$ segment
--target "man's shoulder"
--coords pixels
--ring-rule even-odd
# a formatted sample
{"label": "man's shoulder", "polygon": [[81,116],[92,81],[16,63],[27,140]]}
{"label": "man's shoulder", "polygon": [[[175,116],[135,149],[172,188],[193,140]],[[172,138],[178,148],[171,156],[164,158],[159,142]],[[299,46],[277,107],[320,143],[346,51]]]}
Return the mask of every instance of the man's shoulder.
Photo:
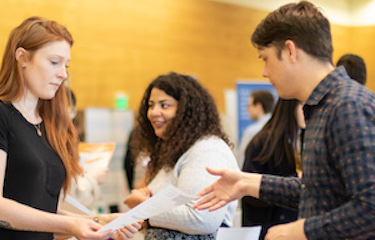
{"label": "man's shoulder", "polygon": [[364,86],[354,81],[355,80],[346,79],[345,81],[337,82],[333,89],[327,93],[319,104],[319,110],[323,115],[318,116],[327,116],[330,120],[338,119],[339,115],[341,120],[341,118],[346,119],[350,116],[356,116],[357,119],[359,114],[364,114],[368,115],[375,116],[375,94],[370,90]]}
{"label": "man's shoulder", "polygon": [[346,103],[350,102],[361,105],[370,105],[375,106],[375,94],[369,89],[361,84],[360,84],[353,80],[343,80],[338,86],[334,92],[332,93],[333,97],[334,103],[338,104],[342,103]]}

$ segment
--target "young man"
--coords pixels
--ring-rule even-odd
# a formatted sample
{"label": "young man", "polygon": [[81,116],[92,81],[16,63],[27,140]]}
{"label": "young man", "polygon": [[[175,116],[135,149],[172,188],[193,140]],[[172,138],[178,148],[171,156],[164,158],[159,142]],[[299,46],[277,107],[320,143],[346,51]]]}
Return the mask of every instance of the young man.
{"label": "young man", "polygon": [[375,239],[375,95],[370,90],[350,79],[343,67],[335,68],[332,63],[332,46],[329,22],[313,4],[305,1],[288,4],[269,14],[258,26],[252,36],[252,41],[259,51],[259,57],[266,63],[262,74],[269,79],[281,98],[290,99],[295,98],[305,103],[304,110],[307,125],[306,129],[302,163],[303,178],[287,178],[219,169],[208,169],[211,174],[222,176],[218,181],[201,191],[199,195],[207,195],[194,205],[199,209],[216,209],[235,199],[248,195],[277,205],[298,209],[300,220],[270,228],[265,239]]}
{"label": "young man", "polygon": [[248,109],[249,116],[251,120],[256,121],[255,123],[250,125],[244,130],[240,143],[238,150],[238,156],[237,158],[239,166],[242,169],[245,157],[245,152],[247,147],[249,143],[252,139],[263,127],[267,123],[271,116],[271,112],[273,108],[274,102],[274,97],[270,91],[264,90],[259,90],[251,92],[249,100]]}

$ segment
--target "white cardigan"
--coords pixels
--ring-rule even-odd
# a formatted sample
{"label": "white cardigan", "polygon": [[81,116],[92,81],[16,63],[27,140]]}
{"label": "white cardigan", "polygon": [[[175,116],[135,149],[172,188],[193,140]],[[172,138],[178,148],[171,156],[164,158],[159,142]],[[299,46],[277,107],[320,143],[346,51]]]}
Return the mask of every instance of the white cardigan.
{"label": "white cardigan", "polygon": [[[195,194],[218,179],[218,177],[209,174],[204,167],[208,166],[214,168],[226,168],[239,170],[235,157],[229,146],[223,140],[216,136],[210,136],[199,140],[179,158],[173,170],[167,171],[162,168],[148,186],[152,193],[154,195],[170,184],[175,186],[185,192],[191,194]],[[149,221],[151,226],[175,230],[191,235],[200,234],[206,234],[213,233],[224,223],[231,227],[234,213],[237,206],[237,200],[215,211],[209,212],[206,210],[198,210],[193,208],[194,201],[175,208],[169,211],[150,218]]]}

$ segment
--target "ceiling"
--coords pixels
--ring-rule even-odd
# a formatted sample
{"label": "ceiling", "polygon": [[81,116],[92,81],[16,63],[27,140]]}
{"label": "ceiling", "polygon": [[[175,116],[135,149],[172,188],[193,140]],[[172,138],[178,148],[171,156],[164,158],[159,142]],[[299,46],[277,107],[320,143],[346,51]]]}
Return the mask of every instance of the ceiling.
{"label": "ceiling", "polygon": [[[375,0],[309,0],[313,3],[323,9],[323,11],[332,23],[343,25],[352,26],[375,25]],[[210,0],[214,1],[243,6],[261,9],[270,11],[274,10],[284,4],[292,2],[298,2],[291,0],[248,0]]]}

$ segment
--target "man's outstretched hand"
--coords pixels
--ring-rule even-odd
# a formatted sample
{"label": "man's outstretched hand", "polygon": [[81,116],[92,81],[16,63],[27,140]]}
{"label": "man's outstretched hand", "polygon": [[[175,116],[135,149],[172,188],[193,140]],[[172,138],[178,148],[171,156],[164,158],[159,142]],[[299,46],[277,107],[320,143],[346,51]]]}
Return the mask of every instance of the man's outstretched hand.
{"label": "man's outstretched hand", "polygon": [[209,211],[215,210],[224,206],[228,203],[237,199],[241,198],[246,195],[246,178],[245,173],[237,170],[225,169],[214,169],[207,167],[208,172],[213,175],[220,176],[220,178],[212,184],[208,186],[201,191],[196,195],[199,197],[204,197],[194,204],[194,208],[201,210],[205,209],[209,209]]}

